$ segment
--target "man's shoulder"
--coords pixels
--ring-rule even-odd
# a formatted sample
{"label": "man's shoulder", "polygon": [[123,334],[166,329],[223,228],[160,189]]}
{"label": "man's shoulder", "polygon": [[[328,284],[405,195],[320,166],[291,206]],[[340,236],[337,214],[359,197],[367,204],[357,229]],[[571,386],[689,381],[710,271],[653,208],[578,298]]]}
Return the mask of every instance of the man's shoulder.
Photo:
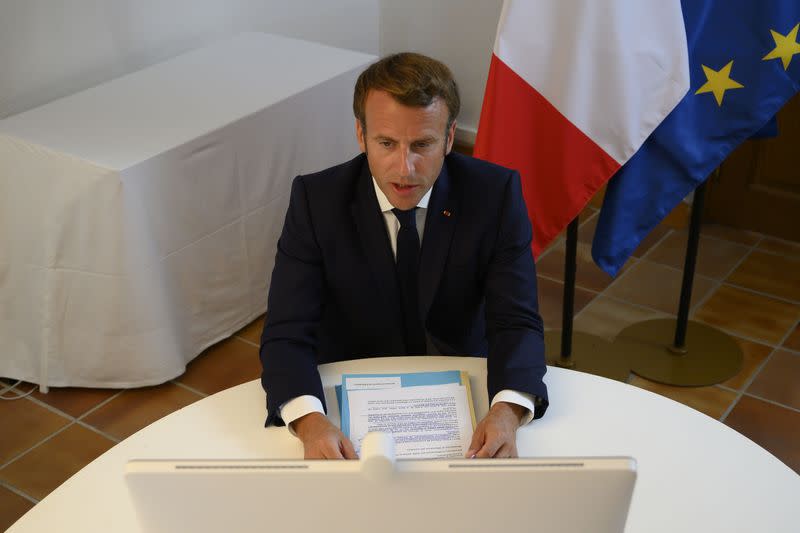
{"label": "man's shoulder", "polygon": [[473,183],[477,185],[498,184],[505,184],[507,180],[517,173],[513,170],[500,165],[455,152],[451,152],[446,159],[449,174],[461,182],[465,184]]}
{"label": "man's shoulder", "polygon": [[366,156],[362,153],[350,160],[340,164],[312,173],[299,176],[295,179],[301,181],[307,190],[312,190],[324,194],[330,194],[336,191],[340,191],[344,192],[352,187],[357,180],[361,173],[366,160]]}
{"label": "man's shoulder", "polygon": [[511,169],[492,163],[462,154],[452,153],[447,156],[447,171],[451,182],[456,189],[461,191],[461,196],[466,200],[470,199],[481,203],[501,201],[511,185],[512,191],[517,189],[513,182],[519,180],[518,173]]}

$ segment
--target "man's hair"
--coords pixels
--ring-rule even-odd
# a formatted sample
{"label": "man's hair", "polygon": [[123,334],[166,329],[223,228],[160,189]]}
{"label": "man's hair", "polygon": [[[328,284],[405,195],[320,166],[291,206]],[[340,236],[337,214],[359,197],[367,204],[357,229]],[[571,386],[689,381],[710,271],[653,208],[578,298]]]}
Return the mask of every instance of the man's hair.
{"label": "man's hair", "polygon": [[458,114],[460,107],[460,98],[457,85],[449,68],[438,60],[416,53],[404,52],[387,56],[374,63],[361,73],[356,82],[353,101],[353,110],[356,118],[360,121],[362,128],[366,131],[365,106],[368,93],[372,90],[385,91],[401,104],[412,107],[427,107],[437,98],[442,98],[448,109],[448,129]]}

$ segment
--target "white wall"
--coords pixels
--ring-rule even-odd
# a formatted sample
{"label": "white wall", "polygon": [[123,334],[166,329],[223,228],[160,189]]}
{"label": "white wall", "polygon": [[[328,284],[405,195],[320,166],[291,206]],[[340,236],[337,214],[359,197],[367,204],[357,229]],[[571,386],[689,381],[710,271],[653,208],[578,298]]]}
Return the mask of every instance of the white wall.
{"label": "white wall", "polygon": [[0,118],[23,111],[174,56],[231,34],[242,31],[266,31],[375,54],[379,53],[379,24],[380,0],[39,0],[0,0]]}
{"label": "white wall", "polygon": [[452,69],[460,88],[462,100],[462,108],[458,121],[457,138],[472,143],[477,127],[496,29],[503,0],[381,0],[380,19],[380,55],[402,51],[414,51],[431,56],[444,62]]}
{"label": "white wall", "polygon": [[458,137],[471,143],[478,122],[493,41],[503,0],[68,0],[0,0],[0,118],[26,110],[168,58],[233,33],[251,30],[272,32],[381,55],[404,50],[417,51],[440,59],[451,67],[461,88],[462,100]]}

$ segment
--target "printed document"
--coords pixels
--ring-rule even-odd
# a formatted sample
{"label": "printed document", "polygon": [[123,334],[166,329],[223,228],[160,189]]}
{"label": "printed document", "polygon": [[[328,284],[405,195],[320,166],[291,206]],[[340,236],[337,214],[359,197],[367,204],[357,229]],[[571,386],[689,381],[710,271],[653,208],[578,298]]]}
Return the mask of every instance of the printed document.
{"label": "printed document", "polygon": [[469,387],[461,383],[450,383],[402,387],[399,381],[382,377],[370,383],[368,378],[349,378],[343,381],[349,409],[349,426],[346,430],[359,454],[362,440],[368,432],[379,431],[394,434],[396,458],[418,459],[427,458],[463,458],[470,443],[474,427],[474,418]]}

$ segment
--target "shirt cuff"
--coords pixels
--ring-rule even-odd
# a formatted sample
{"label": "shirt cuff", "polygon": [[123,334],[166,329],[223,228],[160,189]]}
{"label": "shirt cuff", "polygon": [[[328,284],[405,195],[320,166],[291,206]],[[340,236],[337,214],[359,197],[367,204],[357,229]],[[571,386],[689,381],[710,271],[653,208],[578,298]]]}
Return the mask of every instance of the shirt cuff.
{"label": "shirt cuff", "polygon": [[286,402],[280,406],[278,414],[283,420],[292,435],[296,435],[291,426],[292,422],[310,413],[317,412],[325,414],[321,401],[316,396],[310,395],[302,395]]}
{"label": "shirt cuff", "polygon": [[494,406],[498,402],[505,402],[515,404],[526,408],[528,411],[522,418],[520,422],[520,426],[528,425],[534,417],[534,397],[532,394],[506,389],[497,393],[493,398],[491,402],[490,407]]}

